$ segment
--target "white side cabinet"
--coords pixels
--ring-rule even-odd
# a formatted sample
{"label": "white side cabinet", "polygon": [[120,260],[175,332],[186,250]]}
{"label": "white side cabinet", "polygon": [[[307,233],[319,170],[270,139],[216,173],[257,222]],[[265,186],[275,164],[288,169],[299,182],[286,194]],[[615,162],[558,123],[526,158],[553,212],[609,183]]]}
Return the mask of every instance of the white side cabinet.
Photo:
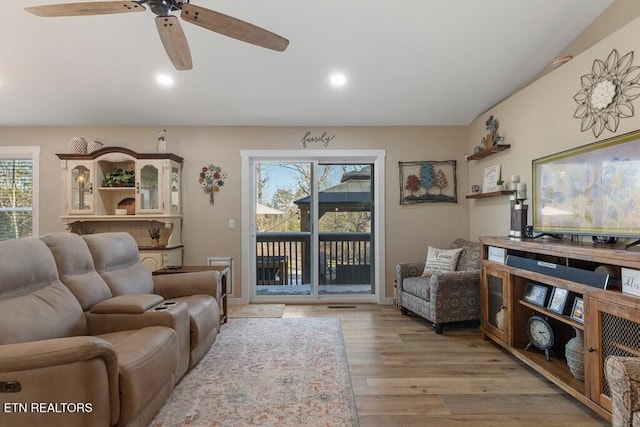
{"label": "white side cabinet", "polygon": [[[141,260],[152,271],[168,265],[182,265],[182,240],[181,235],[182,221],[181,180],[183,158],[173,153],[139,153],[124,147],[108,146],[87,154],[57,153],[61,163],[62,186],[64,201],[61,219],[66,229],[79,234],[119,231],[129,232],[136,240],[141,250]],[[160,247],[152,249],[148,230],[152,227],[161,229]]]}
{"label": "white side cabinet", "polygon": [[140,250],[140,262],[151,272],[161,269],[168,266],[177,265],[182,265],[182,248],[172,248],[174,249],[151,250]]}

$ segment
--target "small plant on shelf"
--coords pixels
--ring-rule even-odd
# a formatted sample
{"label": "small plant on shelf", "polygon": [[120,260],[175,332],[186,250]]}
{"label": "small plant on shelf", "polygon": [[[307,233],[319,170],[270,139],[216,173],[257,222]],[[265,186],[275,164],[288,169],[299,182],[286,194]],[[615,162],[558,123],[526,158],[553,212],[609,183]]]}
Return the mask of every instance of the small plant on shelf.
{"label": "small plant on shelf", "polygon": [[499,121],[491,114],[485,123],[485,129],[489,132],[485,138],[483,138],[486,142],[485,148],[490,148],[491,146],[499,144],[503,137],[498,134]]}
{"label": "small plant on shelf", "polygon": [[149,227],[148,232],[149,230],[149,235],[151,239],[152,246],[155,247],[159,246],[160,232],[160,228],[158,227]]}
{"label": "small plant on shelf", "polygon": [[109,172],[107,172],[103,181],[103,187],[133,187],[135,182],[135,175],[134,171],[126,171],[121,168],[117,168]]}
{"label": "small plant on shelf", "polygon": [[158,227],[150,227],[149,230],[149,234],[151,239],[154,240],[159,240],[160,238],[160,228]]}

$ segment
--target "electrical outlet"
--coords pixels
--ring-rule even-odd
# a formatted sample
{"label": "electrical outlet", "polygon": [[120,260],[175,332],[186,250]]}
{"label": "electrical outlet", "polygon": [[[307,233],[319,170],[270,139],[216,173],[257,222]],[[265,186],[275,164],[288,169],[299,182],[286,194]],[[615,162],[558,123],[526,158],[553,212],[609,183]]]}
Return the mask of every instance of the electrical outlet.
{"label": "electrical outlet", "polygon": [[228,228],[230,229],[234,229],[235,227],[235,220],[233,219],[229,219],[228,222]]}

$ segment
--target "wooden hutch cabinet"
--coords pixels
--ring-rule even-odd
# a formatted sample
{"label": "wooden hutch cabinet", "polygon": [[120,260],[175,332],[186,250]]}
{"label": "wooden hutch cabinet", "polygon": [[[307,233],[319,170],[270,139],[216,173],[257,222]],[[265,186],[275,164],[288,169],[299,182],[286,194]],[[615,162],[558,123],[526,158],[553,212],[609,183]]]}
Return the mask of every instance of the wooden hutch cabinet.
{"label": "wooden hutch cabinet", "polygon": [[[87,154],[60,153],[56,155],[61,159],[62,185],[64,197],[64,210],[61,218],[66,229],[79,234],[113,231],[127,231],[138,241],[142,263],[152,271],[171,265],[182,265],[182,238],[181,173],[183,158],[171,153],[138,153],[127,148],[108,146]],[[160,247],[154,247],[149,236],[149,227],[157,227],[161,229]]]}
{"label": "wooden hutch cabinet", "polygon": [[[492,340],[575,398],[606,419],[611,420],[611,403],[609,387],[604,376],[604,360],[611,355],[640,357],[640,298],[620,292],[621,267],[640,269],[640,247],[625,250],[624,246],[573,242],[556,239],[515,239],[491,237],[482,237],[481,328],[483,338]],[[502,260],[489,256],[490,251],[502,251],[505,256],[517,256],[550,266],[564,266],[593,272],[598,266],[611,274],[607,289],[589,285],[528,269],[508,265]],[[539,305],[524,300],[525,291],[530,284],[542,284],[550,291],[560,289],[568,291],[570,307],[559,312],[549,309],[547,304]],[[555,338],[550,359],[541,351],[529,347],[528,320],[535,315],[543,317],[551,326]],[[584,336],[584,379],[577,379],[571,372],[565,357],[565,346],[569,340],[582,332]],[[584,303],[582,322],[571,317],[571,301],[581,297]]]}

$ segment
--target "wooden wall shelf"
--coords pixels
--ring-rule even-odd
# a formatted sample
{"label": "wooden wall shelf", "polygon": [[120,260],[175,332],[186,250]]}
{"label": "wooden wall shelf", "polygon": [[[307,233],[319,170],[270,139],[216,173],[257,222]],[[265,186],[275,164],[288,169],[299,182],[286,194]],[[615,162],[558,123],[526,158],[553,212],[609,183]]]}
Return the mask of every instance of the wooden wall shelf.
{"label": "wooden wall shelf", "polygon": [[510,195],[514,194],[514,191],[508,190],[503,190],[501,191],[491,192],[485,193],[481,193],[468,195],[467,194],[466,199],[475,199],[484,198],[497,197],[505,195]]}
{"label": "wooden wall shelf", "polygon": [[471,154],[466,156],[466,161],[481,159],[492,155],[508,149],[512,146],[509,144],[498,144],[477,153]]}

